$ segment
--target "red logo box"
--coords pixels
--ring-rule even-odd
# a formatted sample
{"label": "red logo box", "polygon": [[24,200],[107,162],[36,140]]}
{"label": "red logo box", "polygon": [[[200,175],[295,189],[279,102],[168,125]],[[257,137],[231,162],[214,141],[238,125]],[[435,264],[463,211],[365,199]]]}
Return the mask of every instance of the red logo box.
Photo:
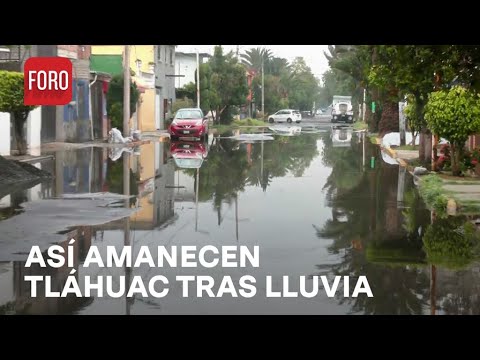
{"label": "red logo box", "polygon": [[25,62],[24,69],[24,105],[65,105],[72,101],[72,63],[69,59],[61,57],[34,57],[29,59]]}

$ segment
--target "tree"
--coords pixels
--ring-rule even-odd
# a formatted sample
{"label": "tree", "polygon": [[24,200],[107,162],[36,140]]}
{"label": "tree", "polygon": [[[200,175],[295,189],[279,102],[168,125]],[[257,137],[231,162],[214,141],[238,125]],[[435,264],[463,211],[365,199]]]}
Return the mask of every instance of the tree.
{"label": "tree", "polygon": [[242,62],[248,69],[252,69],[259,73],[260,73],[262,69],[262,65],[263,65],[265,72],[270,72],[268,68],[270,67],[270,61],[272,57],[271,50],[264,48],[257,47],[259,48],[254,48],[245,51],[245,54],[241,54]]}
{"label": "tree", "polygon": [[[176,98],[180,99],[185,98],[185,97],[194,101],[196,101],[196,83],[192,82],[189,83],[184,85],[183,87],[176,89]],[[196,71],[195,73],[195,79],[196,77]]]}
{"label": "tree", "polygon": [[31,110],[32,110],[37,106],[28,106],[24,105],[24,77],[23,73],[18,72],[0,71],[0,112],[11,113],[14,125],[16,142],[19,155],[25,155],[27,151],[27,146],[24,131],[25,123]]}
{"label": "tree", "polygon": [[291,66],[292,71],[289,92],[289,105],[294,108],[304,111],[308,111],[312,110],[314,102],[318,95],[319,88],[317,79],[315,77],[312,73],[310,67],[307,66],[305,60],[301,57],[296,57]]}
{"label": "tree", "polygon": [[452,171],[453,175],[460,175],[461,171],[459,165],[464,146],[469,136],[480,131],[480,97],[479,95],[460,86],[455,86],[448,90],[442,90],[430,94],[428,102],[425,109],[425,118],[430,129],[436,134],[448,140],[451,144],[452,162]]}
{"label": "tree", "polygon": [[[115,75],[112,79],[110,83],[109,88],[107,95],[107,112],[110,119],[112,128],[115,127],[123,133],[123,89],[124,83],[123,74],[121,75]],[[131,117],[136,110],[137,103],[140,95],[139,91],[135,82],[132,82],[130,88],[130,115]]]}
{"label": "tree", "polygon": [[419,132],[422,128],[424,120],[417,110],[418,105],[415,97],[411,95],[407,99],[407,103],[405,107],[404,106],[404,111],[408,125],[408,127],[412,133],[412,145],[416,145],[416,138]]}
{"label": "tree", "polygon": [[216,46],[212,57],[207,64],[202,64],[200,68],[201,88],[201,106],[203,110],[211,110],[215,121],[226,124],[230,123],[232,119],[231,112],[231,107],[241,105],[245,103],[248,92],[246,73],[244,67],[238,63],[232,51],[224,56],[222,46]]}

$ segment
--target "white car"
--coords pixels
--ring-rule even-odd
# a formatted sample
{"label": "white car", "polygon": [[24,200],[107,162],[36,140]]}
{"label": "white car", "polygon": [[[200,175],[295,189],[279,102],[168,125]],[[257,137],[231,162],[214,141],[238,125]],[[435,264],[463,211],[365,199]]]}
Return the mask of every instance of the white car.
{"label": "white car", "polygon": [[280,122],[284,122],[291,123],[293,122],[300,123],[302,119],[302,115],[301,115],[300,111],[289,109],[278,110],[275,114],[271,115],[270,115],[268,119],[269,123]]}

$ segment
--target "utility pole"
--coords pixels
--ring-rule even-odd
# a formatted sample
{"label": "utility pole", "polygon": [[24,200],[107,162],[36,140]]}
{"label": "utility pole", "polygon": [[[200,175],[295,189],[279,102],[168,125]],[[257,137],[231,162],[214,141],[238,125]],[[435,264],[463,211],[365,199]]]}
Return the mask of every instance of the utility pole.
{"label": "utility pole", "polygon": [[128,44],[124,48],[123,70],[124,72],[124,83],[123,106],[123,136],[126,137],[130,136],[129,131],[130,109],[130,49]]}
{"label": "utility pole", "polygon": [[196,49],[196,53],[197,71],[197,108],[200,108],[200,76],[199,78],[200,67],[199,54],[198,49]]}
{"label": "utility pole", "polygon": [[262,57],[262,116],[263,120],[265,118],[264,107],[264,57]]}
{"label": "utility pole", "polygon": [[366,122],[365,116],[366,112],[366,88],[364,88],[363,94],[363,98],[362,115],[362,121],[365,122]]}

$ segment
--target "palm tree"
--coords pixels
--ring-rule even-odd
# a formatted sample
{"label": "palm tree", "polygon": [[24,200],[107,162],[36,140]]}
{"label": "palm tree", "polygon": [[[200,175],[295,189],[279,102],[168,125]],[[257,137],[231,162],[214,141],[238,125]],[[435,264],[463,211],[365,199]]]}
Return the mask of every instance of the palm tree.
{"label": "palm tree", "polygon": [[248,69],[254,70],[259,73],[262,69],[262,64],[265,68],[269,62],[272,57],[271,50],[264,48],[256,47],[258,48],[253,48],[245,51],[245,54],[241,54],[242,62]]}

